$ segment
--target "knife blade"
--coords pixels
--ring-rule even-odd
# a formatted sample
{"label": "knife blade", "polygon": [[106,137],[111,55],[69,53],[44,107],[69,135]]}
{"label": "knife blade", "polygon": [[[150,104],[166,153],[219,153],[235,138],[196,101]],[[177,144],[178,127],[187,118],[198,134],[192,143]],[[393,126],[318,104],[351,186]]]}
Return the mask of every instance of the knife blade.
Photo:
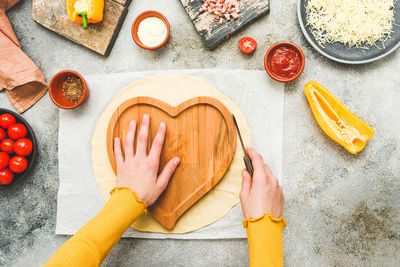
{"label": "knife blade", "polygon": [[251,160],[247,152],[246,151],[242,138],[239,128],[238,124],[234,115],[232,113],[232,117],[238,134],[240,141],[244,154],[243,158],[246,168],[246,169],[250,174],[252,178],[253,176],[254,171],[253,166]]}

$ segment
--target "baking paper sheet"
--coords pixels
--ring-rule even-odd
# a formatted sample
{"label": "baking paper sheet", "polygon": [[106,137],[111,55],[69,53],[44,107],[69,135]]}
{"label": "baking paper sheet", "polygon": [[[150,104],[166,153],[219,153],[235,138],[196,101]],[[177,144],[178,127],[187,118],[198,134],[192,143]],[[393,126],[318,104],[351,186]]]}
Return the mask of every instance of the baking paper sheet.
{"label": "baking paper sheet", "polygon": [[[138,72],[94,75],[84,75],[90,92],[87,102],[73,110],[59,110],[59,177],[60,183],[58,195],[57,212],[56,234],[73,234],[98,213],[105,202],[102,197],[93,176],[91,158],[91,141],[94,130],[103,111],[118,92],[131,83],[151,75],[162,74],[181,74],[194,76],[207,82],[230,98],[243,112],[248,122],[252,136],[252,146],[263,155],[264,159],[270,166],[275,175],[281,180],[282,174],[282,149],[284,85],[274,81],[263,71],[234,70],[224,69],[204,69],[200,70],[177,70]],[[153,238],[162,239],[168,238],[179,239],[217,239],[246,238],[246,232],[242,225],[243,217],[239,203],[222,219],[200,230],[185,234],[172,234],[142,233],[129,228],[123,237]]]}

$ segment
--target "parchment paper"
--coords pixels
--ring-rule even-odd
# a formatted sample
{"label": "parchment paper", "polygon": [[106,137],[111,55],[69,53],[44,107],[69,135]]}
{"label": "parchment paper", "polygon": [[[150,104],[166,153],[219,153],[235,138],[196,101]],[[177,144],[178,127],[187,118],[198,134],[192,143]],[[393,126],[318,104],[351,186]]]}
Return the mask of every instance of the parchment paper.
{"label": "parchment paper", "polygon": [[[254,71],[213,69],[211,70],[177,70],[142,72],[95,75],[84,75],[90,91],[89,99],[79,108],[72,110],[60,110],[59,141],[59,170],[60,186],[58,194],[56,234],[73,234],[88,221],[97,214],[104,204],[104,202],[93,176],[91,162],[91,138],[101,113],[118,92],[133,82],[151,75],[160,74],[181,74],[190,75],[202,79],[222,92],[238,105],[246,117],[252,133],[252,146],[260,152],[279,180],[282,176],[282,141],[283,123],[282,118],[284,85],[271,80],[264,71]],[[129,228],[124,237],[191,239],[212,239],[245,238],[246,234],[242,224],[243,217],[239,203],[227,216],[213,224],[197,231],[185,234],[170,234],[142,233]]]}

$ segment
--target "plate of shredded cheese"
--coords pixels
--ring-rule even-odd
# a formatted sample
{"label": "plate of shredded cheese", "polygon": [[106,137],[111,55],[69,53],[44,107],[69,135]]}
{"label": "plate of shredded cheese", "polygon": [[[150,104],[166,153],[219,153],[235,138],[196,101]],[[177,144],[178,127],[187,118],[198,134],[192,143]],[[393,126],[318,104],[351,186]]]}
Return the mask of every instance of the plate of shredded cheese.
{"label": "plate of shredded cheese", "polygon": [[298,17],[301,28],[306,38],[315,49],[326,57],[338,62],[350,64],[361,64],[375,61],[388,55],[400,46],[400,1],[394,0],[339,0],[335,1],[329,0],[298,0]]}

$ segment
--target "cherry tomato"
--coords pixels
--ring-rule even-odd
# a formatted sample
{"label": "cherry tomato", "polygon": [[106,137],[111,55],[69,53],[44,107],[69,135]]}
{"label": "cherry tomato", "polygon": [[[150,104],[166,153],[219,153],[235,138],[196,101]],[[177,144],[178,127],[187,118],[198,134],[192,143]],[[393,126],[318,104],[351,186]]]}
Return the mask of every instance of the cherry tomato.
{"label": "cherry tomato", "polygon": [[22,138],[22,139],[17,140],[14,144],[13,148],[15,153],[20,156],[26,156],[30,155],[33,149],[33,145],[31,140],[26,138]]}
{"label": "cherry tomato", "polygon": [[3,152],[0,152],[0,170],[6,168],[8,164],[10,157],[7,153]]}
{"label": "cherry tomato", "polygon": [[13,149],[14,141],[8,138],[6,139],[4,139],[0,144],[0,150],[4,152],[9,154],[13,153]]}
{"label": "cherry tomato", "polygon": [[5,129],[9,128],[11,125],[16,123],[16,119],[11,114],[5,113],[7,114],[2,114],[0,117],[0,126],[4,128]]}
{"label": "cherry tomato", "polygon": [[247,54],[251,54],[256,48],[257,47],[257,43],[253,38],[249,37],[245,37],[239,40],[239,47],[242,52]]}
{"label": "cherry tomato", "polygon": [[9,163],[9,167],[12,172],[16,173],[20,173],[24,172],[27,168],[28,167],[28,163],[26,159],[24,157],[20,156],[14,156],[14,157],[10,159]]}
{"label": "cherry tomato", "polygon": [[5,130],[4,131],[1,127],[0,130],[0,142],[4,140],[7,136]]}
{"label": "cherry tomato", "polygon": [[18,124],[14,124],[9,127],[7,132],[9,137],[14,140],[19,140],[17,139],[24,138],[27,134],[27,128],[23,124],[17,123]]}
{"label": "cherry tomato", "polygon": [[9,184],[13,181],[14,175],[9,169],[2,169],[4,170],[0,170],[0,184],[5,185]]}

